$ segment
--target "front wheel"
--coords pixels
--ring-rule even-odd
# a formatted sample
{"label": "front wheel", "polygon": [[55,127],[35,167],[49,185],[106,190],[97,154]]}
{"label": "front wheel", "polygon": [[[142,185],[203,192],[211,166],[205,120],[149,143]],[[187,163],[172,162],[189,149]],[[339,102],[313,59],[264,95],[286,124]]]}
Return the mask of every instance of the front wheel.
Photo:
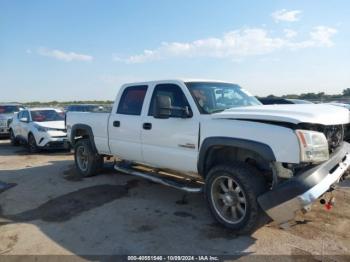
{"label": "front wheel", "polygon": [[96,174],[103,165],[103,157],[97,154],[92,148],[90,141],[87,139],[80,139],[75,145],[74,155],[75,157],[75,163],[76,167],[80,174],[86,177],[92,176]]}
{"label": "front wheel", "polygon": [[256,169],[245,163],[236,162],[229,165],[222,165],[214,166],[209,172],[206,178],[206,182],[205,189],[208,202],[211,212],[216,220],[221,224],[237,233],[244,234],[251,233],[263,222],[263,218],[266,216],[259,206],[256,198],[267,190],[266,182]]}
{"label": "front wheel", "polygon": [[20,145],[19,144],[19,142],[14,133],[12,129],[10,129],[10,139],[11,145],[16,146]]}
{"label": "front wheel", "polygon": [[39,149],[36,142],[35,138],[33,134],[30,134],[28,138],[28,149],[30,153],[35,153],[39,152]]}

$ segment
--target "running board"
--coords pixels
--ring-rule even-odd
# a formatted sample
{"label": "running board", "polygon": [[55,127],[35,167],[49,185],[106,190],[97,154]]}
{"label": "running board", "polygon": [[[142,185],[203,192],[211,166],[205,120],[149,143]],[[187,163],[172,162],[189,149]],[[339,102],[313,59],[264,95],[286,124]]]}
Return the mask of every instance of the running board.
{"label": "running board", "polygon": [[189,181],[193,183],[198,184],[198,186],[192,186],[186,185],[186,181],[188,185],[188,180],[184,180],[182,183],[165,177],[158,177],[156,173],[148,172],[141,172],[131,168],[119,166],[115,163],[114,168],[114,169],[120,172],[129,174],[135,176],[141,177],[156,183],[162,184],[167,186],[185,191],[191,193],[199,193],[203,191],[203,184],[200,184],[195,182]]}

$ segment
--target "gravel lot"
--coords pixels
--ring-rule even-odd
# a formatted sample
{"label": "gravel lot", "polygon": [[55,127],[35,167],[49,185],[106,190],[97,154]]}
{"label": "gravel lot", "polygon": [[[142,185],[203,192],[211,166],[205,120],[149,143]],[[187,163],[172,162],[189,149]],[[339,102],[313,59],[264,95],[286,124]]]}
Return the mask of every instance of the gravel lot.
{"label": "gravel lot", "polygon": [[[240,254],[244,257],[252,254],[319,255],[329,255],[350,254],[350,190],[347,183],[336,193],[336,208],[329,212],[318,204],[314,205],[313,210],[288,229],[282,229],[269,225],[264,226],[250,236],[237,236],[220,227],[211,217],[202,194],[184,194],[183,192],[113,171],[111,164],[107,164],[103,174],[90,178],[80,178],[75,171],[72,154],[65,152],[45,152],[34,155],[29,155],[24,147],[10,147],[8,140],[0,140],[0,182],[8,183],[12,187],[6,190],[0,188],[0,254],[72,254],[82,256],[86,255],[117,254],[210,254],[214,255]],[[332,257],[336,260],[342,260],[342,257]]]}

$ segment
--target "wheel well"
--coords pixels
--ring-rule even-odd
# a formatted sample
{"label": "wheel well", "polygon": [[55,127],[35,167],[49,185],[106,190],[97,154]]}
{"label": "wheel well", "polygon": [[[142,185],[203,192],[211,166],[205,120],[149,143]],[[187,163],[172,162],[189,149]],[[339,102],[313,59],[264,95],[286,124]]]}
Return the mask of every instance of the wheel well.
{"label": "wheel well", "polygon": [[78,126],[74,128],[73,129],[71,135],[71,144],[74,146],[77,142],[78,141],[82,139],[87,139],[90,141],[92,148],[94,152],[98,152],[97,151],[94,141],[94,136],[91,129],[89,127],[83,126]]}
{"label": "wheel well", "polygon": [[77,141],[81,139],[90,139],[90,135],[89,131],[83,128],[78,128],[74,129],[74,132],[72,132],[72,138],[71,138],[73,145],[76,144]]}
{"label": "wheel well", "polygon": [[32,132],[29,132],[28,135],[27,139],[29,140],[30,135],[34,136]]}
{"label": "wheel well", "polygon": [[89,132],[85,129],[81,128],[78,128],[74,130],[73,138],[74,140],[78,140],[82,138],[86,138],[85,139],[90,137],[90,136]]}
{"label": "wheel well", "polygon": [[28,134],[26,143],[30,144],[29,143],[29,138],[31,135],[35,138],[33,139],[36,140],[34,134],[30,131]]}
{"label": "wheel well", "polygon": [[257,153],[251,150],[243,148],[228,146],[212,146],[206,153],[204,170],[203,176],[205,177],[209,170],[214,166],[220,164],[229,164],[233,162],[233,161],[237,161],[247,163],[255,167],[260,170],[270,170],[269,162]]}

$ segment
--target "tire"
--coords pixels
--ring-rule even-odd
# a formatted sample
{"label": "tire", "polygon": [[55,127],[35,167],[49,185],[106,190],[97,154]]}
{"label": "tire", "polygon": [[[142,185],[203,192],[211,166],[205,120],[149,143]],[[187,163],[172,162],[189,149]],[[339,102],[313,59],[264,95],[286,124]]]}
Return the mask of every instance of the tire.
{"label": "tire", "polygon": [[17,146],[19,145],[19,141],[18,140],[15,136],[12,129],[10,129],[10,141],[12,146]]}
{"label": "tire", "polygon": [[80,174],[85,177],[96,175],[98,171],[102,168],[103,164],[103,158],[102,156],[97,154],[92,148],[90,141],[87,139],[81,139],[75,144],[74,151],[75,165]]}
{"label": "tire", "polygon": [[28,139],[28,149],[30,153],[38,153],[40,151],[37,145],[35,138],[33,134],[29,134]]}
{"label": "tire", "polygon": [[261,224],[266,223],[266,215],[257,202],[257,197],[267,191],[267,185],[262,175],[253,167],[247,164],[239,162],[235,162],[228,165],[222,165],[214,166],[208,173],[206,178],[205,191],[210,210],[215,219],[222,225],[230,229],[238,234],[249,234],[256,230]]}

